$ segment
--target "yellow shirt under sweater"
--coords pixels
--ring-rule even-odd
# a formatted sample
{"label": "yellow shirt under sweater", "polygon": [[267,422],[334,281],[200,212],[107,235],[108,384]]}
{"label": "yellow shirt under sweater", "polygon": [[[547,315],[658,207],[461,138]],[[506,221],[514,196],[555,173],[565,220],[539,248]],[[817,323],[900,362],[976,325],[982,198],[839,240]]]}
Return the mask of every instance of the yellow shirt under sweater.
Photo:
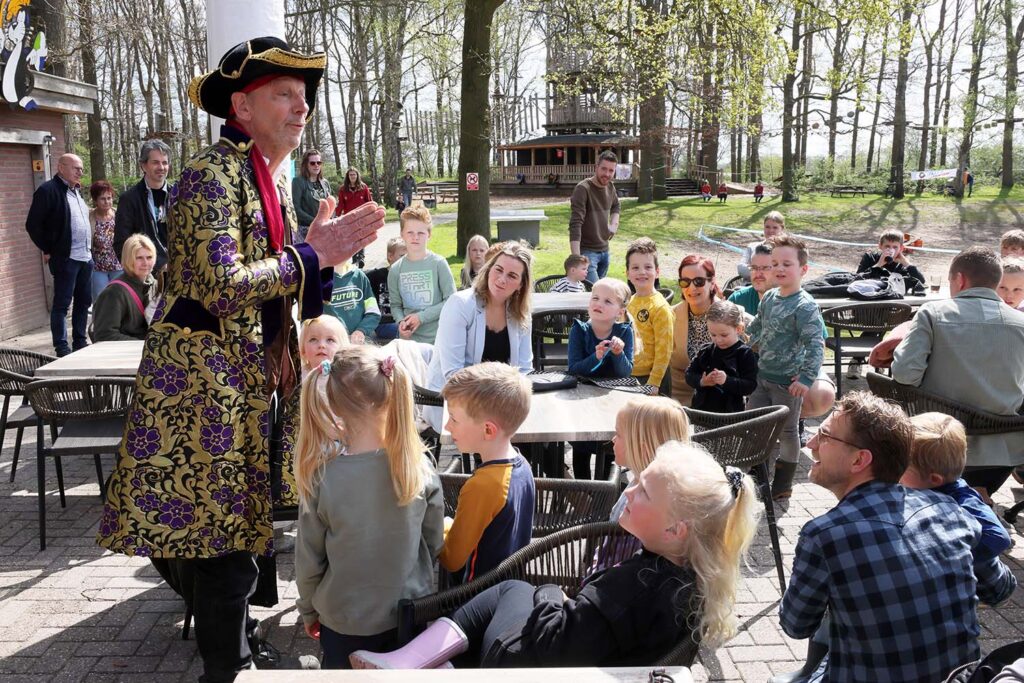
{"label": "yellow shirt under sweater", "polygon": [[656,291],[651,296],[634,296],[630,301],[627,308],[632,317],[641,348],[634,358],[633,376],[642,376],[649,375],[648,384],[656,387],[660,385],[668,368],[673,346],[673,314],[670,306],[662,294]]}

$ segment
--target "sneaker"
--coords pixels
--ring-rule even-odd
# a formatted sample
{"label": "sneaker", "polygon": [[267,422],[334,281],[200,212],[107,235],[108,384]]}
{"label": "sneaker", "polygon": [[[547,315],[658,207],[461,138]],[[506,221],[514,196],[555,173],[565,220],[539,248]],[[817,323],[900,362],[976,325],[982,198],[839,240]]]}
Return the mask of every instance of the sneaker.
{"label": "sneaker", "polygon": [[252,653],[252,661],[256,669],[261,670],[320,670],[320,662],[314,655],[304,655],[296,657],[282,654],[275,647],[265,640],[259,640]]}
{"label": "sneaker", "polygon": [[858,358],[851,360],[848,366],[846,377],[848,379],[854,380],[861,378],[861,368],[863,364],[863,360]]}

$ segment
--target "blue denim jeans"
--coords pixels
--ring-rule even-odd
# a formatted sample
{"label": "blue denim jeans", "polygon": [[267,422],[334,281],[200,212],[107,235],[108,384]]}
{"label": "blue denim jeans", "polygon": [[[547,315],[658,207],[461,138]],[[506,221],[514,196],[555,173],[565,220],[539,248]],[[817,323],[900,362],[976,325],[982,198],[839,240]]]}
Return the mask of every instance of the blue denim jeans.
{"label": "blue denim jeans", "polygon": [[391,322],[389,323],[383,323],[379,324],[375,331],[375,335],[378,340],[385,341],[389,341],[398,338],[398,322]]}
{"label": "blue denim jeans", "polygon": [[69,308],[72,308],[72,341],[74,351],[88,346],[87,331],[89,309],[92,303],[91,289],[92,261],[78,261],[65,257],[51,256],[48,266],[53,277],[54,290],[50,321],[53,345],[58,356],[65,355],[71,351],[68,345],[66,326],[66,319]]}
{"label": "blue denim jeans", "polygon": [[123,270],[107,271],[99,271],[94,268],[91,277],[91,289],[92,301],[95,302],[102,291],[111,281],[123,274]]}
{"label": "blue denim jeans", "polygon": [[587,280],[593,284],[598,280],[606,276],[609,268],[609,251],[593,251],[581,250],[581,255],[587,257],[589,261],[587,276]]}

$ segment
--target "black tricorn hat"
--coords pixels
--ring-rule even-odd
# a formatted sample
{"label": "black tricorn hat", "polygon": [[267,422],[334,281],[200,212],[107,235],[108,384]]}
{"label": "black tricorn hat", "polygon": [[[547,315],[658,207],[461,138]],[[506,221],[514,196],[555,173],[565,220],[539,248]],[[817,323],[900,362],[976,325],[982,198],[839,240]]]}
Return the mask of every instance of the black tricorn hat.
{"label": "black tricorn hat", "polygon": [[225,119],[229,117],[231,106],[231,94],[240,91],[255,80],[274,75],[297,77],[306,83],[306,98],[311,117],[315,110],[317,90],[326,66],[326,55],[322,53],[306,55],[291,50],[287,42],[275,37],[260,37],[239,44],[231,48],[220,60],[217,69],[197,77],[190,82],[188,93],[190,99],[196,106],[212,115]]}

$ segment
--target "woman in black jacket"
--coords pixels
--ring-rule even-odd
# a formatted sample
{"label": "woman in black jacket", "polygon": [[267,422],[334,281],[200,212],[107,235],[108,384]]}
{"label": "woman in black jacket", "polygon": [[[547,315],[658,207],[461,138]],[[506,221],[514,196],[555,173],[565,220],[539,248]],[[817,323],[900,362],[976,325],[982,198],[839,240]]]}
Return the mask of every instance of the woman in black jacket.
{"label": "woman in black jacket", "polygon": [[147,331],[156,297],[156,281],[152,274],[155,263],[156,249],[152,241],[145,235],[138,233],[128,237],[122,250],[121,261],[124,273],[110,282],[100,294],[93,306],[93,319],[90,334],[93,342],[144,339]]}

